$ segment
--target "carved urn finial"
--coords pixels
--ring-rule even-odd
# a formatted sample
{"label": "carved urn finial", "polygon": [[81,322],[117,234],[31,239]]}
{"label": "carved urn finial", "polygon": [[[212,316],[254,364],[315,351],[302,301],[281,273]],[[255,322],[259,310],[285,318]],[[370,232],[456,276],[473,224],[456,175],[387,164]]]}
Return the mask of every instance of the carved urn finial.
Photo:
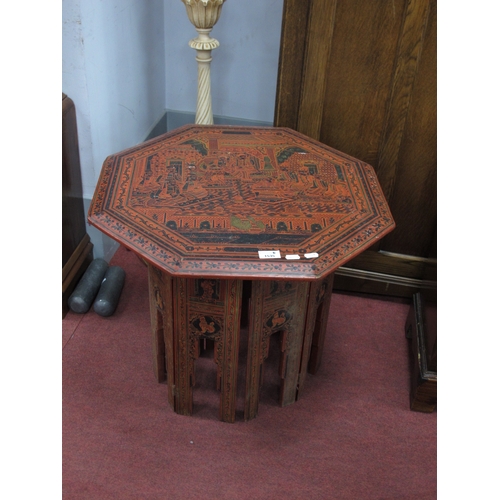
{"label": "carved urn finial", "polygon": [[212,60],[211,51],[219,46],[219,42],[215,39],[209,36],[210,32],[220,17],[222,6],[225,0],[181,0],[185,5],[188,17],[190,21],[195,27],[198,33],[198,37],[189,41],[189,45],[198,52],[196,58],[198,65],[198,89],[197,108],[195,122],[197,124],[213,124],[213,117],[211,104],[210,63]]}
{"label": "carved urn finial", "polygon": [[182,0],[186,7],[188,17],[190,21],[196,28],[209,29],[213,28],[220,16],[222,6],[225,0]]}

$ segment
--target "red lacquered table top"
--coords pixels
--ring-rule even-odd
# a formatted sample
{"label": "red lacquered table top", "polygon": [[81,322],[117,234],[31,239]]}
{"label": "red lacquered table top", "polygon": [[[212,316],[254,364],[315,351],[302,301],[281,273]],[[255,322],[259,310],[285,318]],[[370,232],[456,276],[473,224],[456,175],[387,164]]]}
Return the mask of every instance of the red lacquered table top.
{"label": "red lacquered table top", "polygon": [[[367,248],[393,229],[395,224],[373,169],[365,163],[287,128],[274,128],[188,125],[111,156],[105,160],[89,212],[89,222],[154,265],[175,276],[203,276],[251,279],[280,278],[309,280],[323,277]],[[279,258],[268,258],[271,251],[279,252]],[[310,258],[303,256],[311,253],[319,256]],[[259,251],[267,251],[266,255],[259,257]]]}

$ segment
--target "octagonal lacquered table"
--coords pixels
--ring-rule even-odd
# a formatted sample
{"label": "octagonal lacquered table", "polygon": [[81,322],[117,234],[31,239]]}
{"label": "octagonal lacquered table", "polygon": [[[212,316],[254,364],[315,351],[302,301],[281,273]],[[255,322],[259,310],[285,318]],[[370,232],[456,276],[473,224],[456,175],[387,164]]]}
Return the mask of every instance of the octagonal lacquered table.
{"label": "octagonal lacquered table", "polygon": [[286,128],[274,128],[188,125],[113,155],[105,160],[89,211],[89,222],[148,262],[150,301],[155,376],[159,382],[167,381],[169,402],[176,413],[192,415],[195,362],[200,354],[200,341],[213,340],[220,402],[220,419],[227,422],[235,421],[238,359],[242,310],[248,315],[248,340],[244,418],[248,420],[257,416],[262,367],[268,353],[270,336],[279,332],[281,337],[280,402],[283,407],[296,401],[303,387],[307,372],[314,373],[319,369],[325,336],[334,271],[394,229],[395,224],[373,168],[363,162]]}

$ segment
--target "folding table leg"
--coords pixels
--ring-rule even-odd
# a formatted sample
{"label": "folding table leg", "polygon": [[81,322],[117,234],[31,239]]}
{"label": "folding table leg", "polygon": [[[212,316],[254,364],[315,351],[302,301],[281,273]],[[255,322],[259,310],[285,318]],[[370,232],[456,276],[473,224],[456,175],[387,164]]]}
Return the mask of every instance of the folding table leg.
{"label": "folding table leg", "polygon": [[173,312],[172,289],[172,278],[167,274],[148,263],[149,295],[151,322],[152,341],[153,361],[153,368],[155,376],[159,383],[167,381],[169,388],[168,394],[170,406],[174,407],[174,401],[173,390],[169,387],[174,384],[174,368],[172,347],[173,345]]}
{"label": "folding table leg", "polygon": [[280,403],[283,407],[296,402],[299,383],[299,376],[304,337],[304,331],[307,308],[309,300],[309,290],[310,284],[307,282],[301,282],[297,284],[295,300],[294,298],[292,303],[287,302],[286,306],[293,316],[284,330],[284,337],[282,343],[282,362],[283,370],[281,374],[282,381],[281,386]]}
{"label": "folding table leg", "polygon": [[245,406],[245,420],[249,420],[255,417],[258,411],[259,391],[263,364],[268,355],[270,336],[274,333],[281,332],[282,338],[282,351],[280,367],[280,375],[282,379],[280,395],[280,404],[284,406],[292,403],[296,400],[298,379],[300,369],[306,311],[308,299],[309,282],[268,281],[253,281],[250,306]]}
{"label": "folding table leg", "polygon": [[220,381],[221,394],[219,415],[221,420],[227,422],[234,422],[236,410],[237,384],[238,360],[240,332],[240,324],[243,280],[220,280],[226,288],[225,292],[224,315],[224,326],[221,337],[218,342],[220,346],[218,350],[222,350],[222,361]]}
{"label": "folding table leg", "polygon": [[[311,325],[313,328],[311,343],[311,348],[309,357],[308,370],[310,374],[316,374],[319,368],[321,363],[325,339],[333,285],[334,274],[332,272],[328,277],[323,280],[311,298],[315,303],[310,305],[311,315]],[[312,319],[314,316],[314,325],[312,325]],[[304,362],[304,367],[307,362],[305,357]]]}
{"label": "folding table leg", "polygon": [[169,386],[174,394],[174,411],[184,415],[191,415],[193,410],[193,387],[195,383],[195,361],[199,356],[199,342],[208,339],[214,342],[214,360],[217,366],[217,386],[221,392],[219,414],[220,419],[227,422],[235,422],[239,341],[242,294],[242,280],[207,279],[201,278],[174,278],[174,291],[173,295],[174,311],[173,334],[174,384]]}

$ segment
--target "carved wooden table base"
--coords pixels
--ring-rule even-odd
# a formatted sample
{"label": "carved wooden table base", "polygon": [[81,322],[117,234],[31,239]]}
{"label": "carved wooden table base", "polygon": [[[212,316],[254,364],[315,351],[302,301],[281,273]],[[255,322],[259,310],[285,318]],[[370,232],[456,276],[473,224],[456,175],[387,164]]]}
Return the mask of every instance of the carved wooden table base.
{"label": "carved wooden table base", "polygon": [[89,211],[89,222],[137,254],[150,264],[150,299],[156,378],[168,384],[170,403],[176,412],[188,415],[192,413],[196,360],[200,354],[200,343],[213,342],[218,384],[221,395],[220,418],[231,423],[235,418],[241,317],[248,318],[248,348],[245,385],[245,419],[256,417],[264,361],[268,355],[270,336],[276,333],[281,337],[281,405],[289,405],[301,394],[308,366],[313,374],[320,364],[334,271],[394,230],[395,224],[373,167],[288,128],[188,125],[110,156],[105,160]]}
{"label": "carved wooden table base", "polygon": [[[221,392],[219,418],[226,422],[235,422],[238,362],[241,315],[243,304],[243,279],[175,278],[149,264],[149,283],[155,377],[160,382],[167,382],[169,403],[176,413],[191,416],[193,409],[193,388],[195,384],[195,362],[200,353],[200,341],[211,340],[214,344],[214,361],[217,366],[217,389]],[[244,420],[250,420],[257,415],[264,360],[268,357],[270,337],[275,333],[280,335],[281,345],[280,375],[281,379],[280,404],[285,407],[297,400],[304,385],[307,369],[314,374],[319,367],[325,336],[333,279],[333,274],[321,280],[311,282],[274,280],[252,281],[249,305],[249,323]]]}

